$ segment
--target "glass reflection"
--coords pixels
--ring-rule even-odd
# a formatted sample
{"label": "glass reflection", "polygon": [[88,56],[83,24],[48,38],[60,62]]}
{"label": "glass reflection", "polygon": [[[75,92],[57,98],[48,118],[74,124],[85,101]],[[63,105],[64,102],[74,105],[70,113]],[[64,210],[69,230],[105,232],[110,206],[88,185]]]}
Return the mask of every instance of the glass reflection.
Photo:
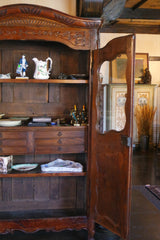
{"label": "glass reflection", "polygon": [[126,81],[126,74],[127,58],[125,54],[121,54],[123,55],[119,56],[111,62],[107,61],[102,64],[99,71],[98,85],[97,104],[97,129],[99,132],[104,134],[106,132],[112,130],[120,131],[124,129],[126,121],[125,107],[126,101],[127,86]]}

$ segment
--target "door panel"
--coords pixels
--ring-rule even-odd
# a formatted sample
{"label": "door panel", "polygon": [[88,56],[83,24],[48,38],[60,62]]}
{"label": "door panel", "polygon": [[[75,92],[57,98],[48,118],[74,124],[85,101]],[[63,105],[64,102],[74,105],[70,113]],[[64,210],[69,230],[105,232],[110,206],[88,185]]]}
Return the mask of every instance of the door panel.
{"label": "door panel", "polygon": [[[89,157],[90,161],[90,200],[89,227],[92,236],[94,231],[91,228],[95,222],[103,226],[125,239],[127,239],[129,226],[130,197],[131,183],[131,168],[132,146],[133,110],[134,69],[134,62],[135,40],[135,36],[126,36],[111,40],[104,48],[93,51],[93,86],[92,84],[93,91],[92,100],[91,129],[91,147],[90,145],[91,152]],[[125,112],[125,122],[123,126],[120,130],[107,126],[107,125],[114,120],[111,117],[109,122],[106,116],[107,116],[107,111],[112,110],[108,107],[111,103],[109,99],[113,99],[107,95],[102,97],[102,93],[101,88],[105,86],[107,87],[112,80],[110,75],[108,82],[103,84],[100,77],[100,73],[101,65],[106,61],[110,62],[121,54],[125,54],[127,59],[126,63],[125,80],[123,84],[127,85],[127,93],[115,104],[121,104],[123,101]],[[104,129],[102,125],[106,127]]]}

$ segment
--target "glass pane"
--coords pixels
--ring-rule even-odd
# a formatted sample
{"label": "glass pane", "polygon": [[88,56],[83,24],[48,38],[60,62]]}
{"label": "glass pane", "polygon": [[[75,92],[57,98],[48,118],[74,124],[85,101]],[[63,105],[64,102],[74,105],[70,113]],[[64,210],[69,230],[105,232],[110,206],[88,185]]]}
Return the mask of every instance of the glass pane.
{"label": "glass pane", "polygon": [[111,82],[114,83],[126,83],[126,74],[127,60],[127,56],[124,54],[122,54],[118,56],[117,55],[116,59],[115,59],[110,63],[111,69]]}
{"label": "glass pane", "polygon": [[[127,59],[126,55],[123,54],[123,58],[121,60],[119,56],[111,62],[107,61],[102,64],[99,71],[98,85],[97,104],[97,130],[101,132],[99,133],[104,133],[108,131],[113,130],[120,131],[124,129],[126,121],[125,107],[126,101],[127,86],[126,81],[126,73]],[[114,72],[113,69],[113,64],[114,66]]]}

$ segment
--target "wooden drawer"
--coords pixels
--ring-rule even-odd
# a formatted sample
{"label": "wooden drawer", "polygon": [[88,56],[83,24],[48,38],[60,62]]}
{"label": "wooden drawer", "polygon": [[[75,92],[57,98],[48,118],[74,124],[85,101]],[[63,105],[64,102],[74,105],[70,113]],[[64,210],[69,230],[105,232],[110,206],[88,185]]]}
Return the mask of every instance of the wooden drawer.
{"label": "wooden drawer", "polygon": [[50,139],[52,138],[46,139],[35,139],[35,145],[39,146],[43,146],[43,145],[47,146],[51,146],[55,145],[55,146],[59,145],[57,146],[66,145],[80,145],[84,144],[85,141],[84,138],[71,138],[67,137],[69,138],[54,138]]}
{"label": "wooden drawer", "polygon": [[84,138],[85,134],[85,129],[77,130],[63,130],[57,131],[59,130],[52,130],[52,129],[49,131],[39,131],[35,132],[35,138],[42,139],[56,138],[61,137],[66,138],[70,137],[74,138],[79,137]]}
{"label": "wooden drawer", "polygon": [[81,153],[86,151],[87,147],[87,138],[86,136],[87,128],[78,128],[72,127],[68,128],[62,127],[60,129],[50,128],[25,128],[24,130],[16,131],[12,130],[8,131],[4,131],[0,133],[0,155],[6,155],[10,154],[14,155],[33,154],[33,153],[40,154],[59,154],[66,153]]}
{"label": "wooden drawer", "polygon": [[71,130],[53,131],[49,131],[51,132],[46,131],[40,132],[42,131],[36,132],[35,133],[35,152],[38,154],[46,154],[53,153],[57,154],[62,153],[78,153],[85,152],[86,146],[86,129],[80,129],[82,130],[76,129]]}
{"label": "wooden drawer", "polygon": [[17,155],[24,154],[28,153],[27,138],[27,132],[15,132],[9,131],[11,132],[1,132],[0,135],[0,154],[5,155],[10,155],[8,154]]}
{"label": "wooden drawer", "polygon": [[84,145],[66,145],[58,146],[54,145],[50,146],[46,145],[37,145],[35,149],[35,153],[38,154],[51,154],[51,153],[55,154],[72,153],[81,153],[85,151],[85,149]]}
{"label": "wooden drawer", "polygon": [[0,139],[19,139],[26,138],[27,132],[25,131],[20,131],[22,132],[16,131],[18,132],[14,131],[4,131],[0,133]]}

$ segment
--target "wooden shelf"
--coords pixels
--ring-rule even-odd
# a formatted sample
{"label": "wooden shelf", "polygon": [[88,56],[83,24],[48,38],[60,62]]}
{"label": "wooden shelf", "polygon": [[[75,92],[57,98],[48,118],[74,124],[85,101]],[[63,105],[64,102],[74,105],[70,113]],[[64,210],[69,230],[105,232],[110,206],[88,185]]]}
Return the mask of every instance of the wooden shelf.
{"label": "wooden shelf", "polygon": [[52,83],[57,84],[55,83],[61,84],[59,83],[66,84],[88,84],[89,81],[85,79],[74,79],[76,80],[70,79],[40,79],[42,80],[38,79],[0,79],[0,83]]}
{"label": "wooden shelf", "polygon": [[13,178],[30,177],[62,177],[79,176],[86,176],[86,172],[80,172],[72,173],[72,172],[52,173],[35,172],[21,172],[13,171],[10,173],[4,174],[0,174],[0,178]]}
{"label": "wooden shelf", "polygon": [[74,131],[78,130],[76,129],[83,130],[87,128],[87,124],[86,126],[81,126],[65,125],[67,126],[61,125],[59,126],[55,125],[51,126],[53,125],[47,126],[26,126],[20,125],[18,126],[14,126],[10,127],[4,126],[5,127],[1,126],[0,125],[0,130],[1,132],[10,131],[37,131],[39,129],[46,131],[46,130],[49,131],[53,130],[55,131],[70,130],[68,131],[73,130],[71,131],[76,130]]}
{"label": "wooden shelf", "polygon": [[6,212],[1,211],[0,213],[1,219],[0,221],[7,220],[5,219],[10,219],[11,221],[11,217],[13,219],[19,220],[22,219],[44,219],[53,218],[55,219],[60,217],[61,218],[69,219],[74,218],[76,219],[78,217],[85,219],[86,219],[86,213],[84,209],[64,209],[66,210],[60,209],[46,209],[40,210],[40,209],[38,210],[30,210],[12,211],[4,211]]}

